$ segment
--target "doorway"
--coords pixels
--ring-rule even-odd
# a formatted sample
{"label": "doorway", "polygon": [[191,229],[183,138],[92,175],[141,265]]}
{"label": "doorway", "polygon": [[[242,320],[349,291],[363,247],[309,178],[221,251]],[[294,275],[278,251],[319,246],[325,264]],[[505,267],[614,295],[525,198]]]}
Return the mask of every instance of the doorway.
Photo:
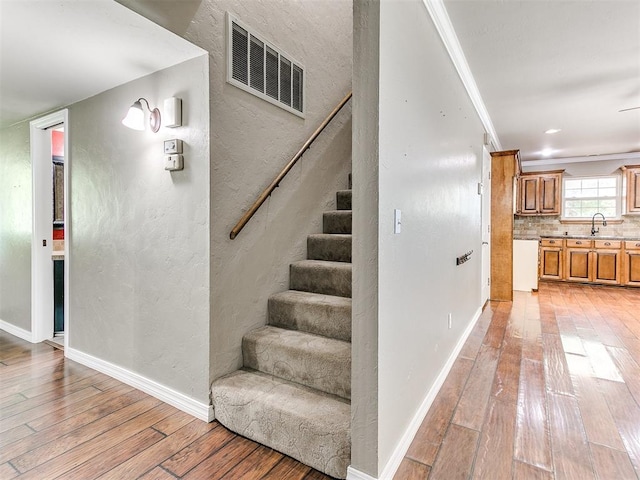
{"label": "doorway", "polygon": [[490,280],[491,244],[490,246],[491,230],[490,220],[491,218],[491,156],[485,145],[483,147],[482,170],[481,220],[482,230],[481,236],[482,244],[482,269],[481,279],[482,283],[481,294],[481,304],[484,305],[490,296]]}
{"label": "doorway", "polygon": [[34,343],[50,340],[67,347],[69,334],[68,309],[69,287],[68,275],[69,246],[68,229],[69,153],[68,110],[62,110],[33,121],[30,125],[33,196],[32,264],[31,271],[32,278],[31,289],[31,313],[32,339]]}

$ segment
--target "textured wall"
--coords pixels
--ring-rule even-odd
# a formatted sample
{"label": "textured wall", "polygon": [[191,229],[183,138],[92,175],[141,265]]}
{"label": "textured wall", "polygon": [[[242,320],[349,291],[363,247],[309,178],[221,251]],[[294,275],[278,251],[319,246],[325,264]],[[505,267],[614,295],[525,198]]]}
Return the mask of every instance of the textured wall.
{"label": "textured wall", "polygon": [[358,470],[373,476],[378,477],[378,257],[378,202],[379,148],[378,138],[380,5],[378,1],[356,0],[354,4],[354,51],[353,172],[354,177],[353,192],[353,260],[352,289],[353,293],[352,322],[352,451],[351,465]]}
{"label": "textured wall", "polygon": [[[481,199],[477,192],[477,183],[481,181],[483,127],[421,0],[410,0],[401,2],[383,1],[380,7],[379,212],[378,316],[379,328],[379,465],[382,470],[467,326],[481,306]],[[393,234],[393,209],[402,209],[402,234]],[[456,267],[455,258],[470,250],[474,251],[470,261]],[[452,313],[453,328],[448,330],[446,317]]]}
{"label": "textured wall", "polygon": [[32,176],[29,140],[29,122],[23,122],[0,131],[0,319],[27,331],[31,331],[31,246],[32,224]]}
{"label": "textured wall", "polygon": [[[208,57],[202,56],[106,92],[71,106],[69,115],[70,155],[71,220],[67,240],[70,244],[69,346],[132,371],[208,404],[209,260],[209,148]],[[128,106],[142,95],[153,105],[160,105],[164,98],[175,96],[183,99],[183,127],[161,130],[156,134],[127,129],[119,123]],[[185,170],[176,172],[165,172],[163,162],[163,139],[179,138],[184,141]]]}
{"label": "textured wall", "polygon": [[[229,232],[242,215],[351,87],[352,29],[351,2],[343,0],[331,1],[243,1],[202,1],[184,37],[210,52],[211,120],[211,264],[212,313],[211,332],[211,380],[242,366],[241,337],[248,331],[266,323],[267,299],[270,294],[287,289],[289,263],[306,257],[306,234],[320,231],[322,211],[335,208],[335,190],[346,188],[351,156],[351,129],[350,106],[338,116],[235,240],[229,240]],[[305,66],[306,85],[306,118],[302,119],[227,83],[225,42],[226,10]]]}

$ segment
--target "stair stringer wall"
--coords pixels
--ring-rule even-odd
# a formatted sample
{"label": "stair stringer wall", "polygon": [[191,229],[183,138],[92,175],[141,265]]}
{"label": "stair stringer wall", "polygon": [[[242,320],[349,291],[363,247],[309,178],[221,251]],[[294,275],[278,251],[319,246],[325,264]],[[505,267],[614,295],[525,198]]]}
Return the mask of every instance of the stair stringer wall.
{"label": "stair stringer wall", "polygon": [[[244,334],[267,323],[267,299],[271,294],[288,289],[289,263],[306,258],[306,235],[321,232],[322,212],[335,206],[335,190],[347,189],[347,178],[351,168],[351,105],[347,105],[320,136],[235,240],[228,239],[231,228],[340,100],[351,90],[352,34],[351,2],[300,2],[285,8],[274,9],[269,1],[239,2],[225,0],[218,2],[203,1],[185,37],[210,52],[211,167],[211,277],[210,382],[242,366],[241,341]],[[305,90],[306,118],[302,119],[226,83],[225,16],[227,11],[248,25],[304,65],[306,80]]]}

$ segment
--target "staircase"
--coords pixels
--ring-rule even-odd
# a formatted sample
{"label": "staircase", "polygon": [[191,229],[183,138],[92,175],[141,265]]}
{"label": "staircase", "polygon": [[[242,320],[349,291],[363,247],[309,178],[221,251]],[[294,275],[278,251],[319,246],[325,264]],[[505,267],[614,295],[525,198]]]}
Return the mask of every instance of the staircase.
{"label": "staircase", "polygon": [[307,243],[307,259],[290,265],[290,290],[273,295],[268,299],[269,325],[245,334],[242,342],[243,368],[215,381],[212,386],[212,400],[216,419],[232,431],[277,450],[333,477],[344,478],[350,461],[351,327],[351,190],[337,191],[337,210],[323,213],[323,234],[309,235]]}

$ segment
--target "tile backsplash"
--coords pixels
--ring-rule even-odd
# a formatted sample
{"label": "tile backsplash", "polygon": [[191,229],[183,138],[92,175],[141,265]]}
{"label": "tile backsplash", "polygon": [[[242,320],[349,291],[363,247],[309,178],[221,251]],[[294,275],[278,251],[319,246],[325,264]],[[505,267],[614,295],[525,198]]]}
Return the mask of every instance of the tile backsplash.
{"label": "tile backsplash", "polygon": [[[520,216],[516,215],[514,218],[514,238],[523,238],[538,237],[548,235],[563,235],[566,233],[569,235],[590,235],[591,223],[577,224],[561,223],[558,216]],[[604,228],[599,217],[596,221],[596,226],[600,228],[599,236],[614,236],[640,238],[640,216],[634,216],[628,215],[623,217],[622,223],[610,223]]]}

